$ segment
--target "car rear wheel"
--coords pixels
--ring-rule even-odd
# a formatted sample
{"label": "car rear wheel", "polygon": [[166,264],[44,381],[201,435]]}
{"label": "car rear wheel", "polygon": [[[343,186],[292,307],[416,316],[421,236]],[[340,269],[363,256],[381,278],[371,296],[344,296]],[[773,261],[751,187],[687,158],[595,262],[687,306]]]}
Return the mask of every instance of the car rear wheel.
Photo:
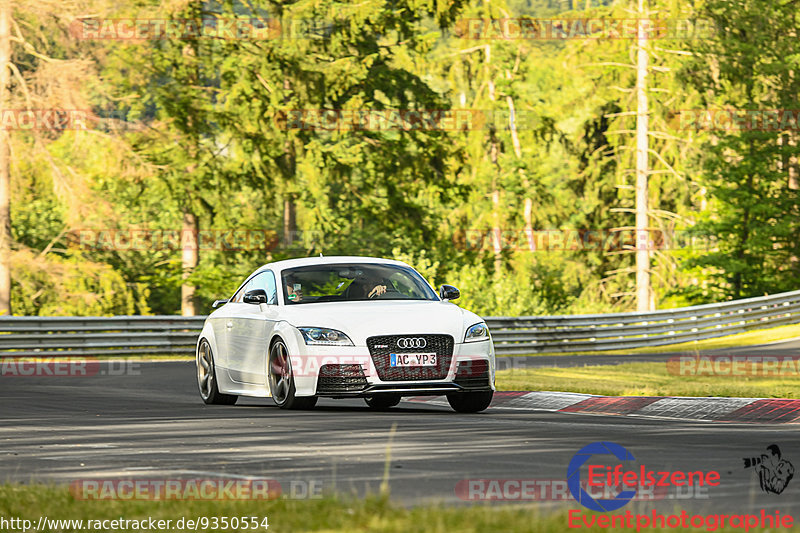
{"label": "car rear wheel", "polygon": [[295,397],[296,393],[290,356],[284,342],[279,339],[271,346],[269,357],[268,374],[270,389],[273,400],[277,406],[283,409],[310,409],[314,407],[317,401],[317,396],[305,397]]}
{"label": "car rear wheel", "polygon": [[207,340],[203,339],[198,350],[196,363],[197,367],[197,375],[199,391],[202,399],[206,404],[227,405],[234,405],[239,396],[220,393],[218,389],[213,354],[210,345]]}
{"label": "car rear wheel", "polygon": [[379,395],[367,397],[366,396],[365,401],[370,408],[374,410],[386,410],[399,404],[401,398],[399,395],[387,394],[383,394]]}
{"label": "car rear wheel", "polygon": [[460,413],[474,413],[482,411],[489,407],[493,396],[493,391],[479,391],[475,392],[468,392],[454,393],[447,395],[448,402],[453,409]]}

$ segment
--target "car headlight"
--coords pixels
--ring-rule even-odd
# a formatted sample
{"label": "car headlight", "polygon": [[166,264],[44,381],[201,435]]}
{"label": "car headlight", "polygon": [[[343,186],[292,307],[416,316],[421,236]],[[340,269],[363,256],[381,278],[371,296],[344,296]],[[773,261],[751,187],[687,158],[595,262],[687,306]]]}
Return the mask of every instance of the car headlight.
{"label": "car headlight", "polygon": [[488,328],[485,323],[481,322],[473,325],[468,328],[465,335],[464,342],[469,342],[480,341],[489,339],[489,332]]}
{"label": "car headlight", "polygon": [[347,335],[340,331],[334,329],[310,327],[300,327],[299,330],[303,336],[306,345],[329,345],[352,346],[354,345]]}

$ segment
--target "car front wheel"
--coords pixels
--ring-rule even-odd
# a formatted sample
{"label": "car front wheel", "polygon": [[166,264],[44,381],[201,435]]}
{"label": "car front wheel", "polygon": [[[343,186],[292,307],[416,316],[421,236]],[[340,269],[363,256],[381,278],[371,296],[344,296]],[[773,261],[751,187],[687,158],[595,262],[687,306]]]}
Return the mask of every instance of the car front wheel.
{"label": "car front wheel", "polygon": [[227,405],[232,405],[236,403],[238,396],[219,393],[212,350],[207,340],[203,339],[198,350],[196,363],[197,367],[197,375],[199,391],[202,399],[206,404]]}
{"label": "car front wheel", "polygon": [[295,397],[296,393],[290,356],[283,340],[277,340],[271,347],[269,355],[268,374],[270,390],[273,400],[277,406],[283,409],[310,409],[314,407],[317,401],[317,396],[305,397]]}
{"label": "car front wheel", "polygon": [[461,413],[474,413],[482,411],[489,407],[493,396],[493,391],[479,391],[475,392],[466,392],[454,393],[447,395],[448,402],[455,411]]}

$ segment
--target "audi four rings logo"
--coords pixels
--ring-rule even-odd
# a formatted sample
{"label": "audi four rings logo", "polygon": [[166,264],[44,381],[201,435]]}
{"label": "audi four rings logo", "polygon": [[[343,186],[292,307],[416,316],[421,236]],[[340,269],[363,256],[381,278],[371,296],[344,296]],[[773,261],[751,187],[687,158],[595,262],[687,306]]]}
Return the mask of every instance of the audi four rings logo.
{"label": "audi four rings logo", "polygon": [[397,340],[397,344],[398,348],[408,349],[411,348],[422,348],[426,347],[426,340],[423,338],[401,338]]}

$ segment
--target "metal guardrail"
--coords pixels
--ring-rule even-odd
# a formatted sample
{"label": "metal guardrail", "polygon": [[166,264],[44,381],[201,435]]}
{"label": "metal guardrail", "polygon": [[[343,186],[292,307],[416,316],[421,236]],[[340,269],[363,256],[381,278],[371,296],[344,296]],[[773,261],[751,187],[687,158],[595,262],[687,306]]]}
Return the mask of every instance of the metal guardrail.
{"label": "metal guardrail", "polygon": [[607,351],[659,346],[706,339],[783,325],[800,323],[800,290],[775,295],[645,313],[624,313],[535,317],[489,317],[485,319],[491,330],[497,354]]}
{"label": "metal guardrail", "polygon": [[199,333],[205,320],[204,316],[190,317],[172,316],[161,316],[69,317],[0,317],[0,356],[10,357],[99,356],[123,356],[147,354],[193,355]]}
{"label": "metal guardrail", "polygon": [[[498,355],[558,352],[583,352],[617,350],[666,345],[711,338],[782,325],[800,323],[800,290],[769,296],[646,313],[624,313],[581,315],[513,317],[486,317]],[[123,356],[151,354],[192,355],[205,317],[155,316],[79,317],[13,317],[0,317],[0,356],[10,357],[99,356]]]}

